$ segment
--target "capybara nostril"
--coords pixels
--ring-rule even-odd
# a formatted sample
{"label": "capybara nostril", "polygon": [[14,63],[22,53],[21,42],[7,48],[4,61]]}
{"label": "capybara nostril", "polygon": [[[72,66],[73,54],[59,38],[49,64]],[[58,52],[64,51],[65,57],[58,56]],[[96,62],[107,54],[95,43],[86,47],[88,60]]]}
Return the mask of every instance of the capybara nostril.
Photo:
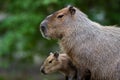
{"label": "capybara nostril", "polygon": [[45,26],[41,26],[41,31],[44,32],[45,32],[46,28]]}
{"label": "capybara nostril", "polygon": [[45,69],[41,69],[40,72],[43,72],[41,73],[46,74],[44,70]]}
{"label": "capybara nostril", "polygon": [[46,31],[47,25],[46,21],[43,21],[40,26],[41,31],[44,32]]}

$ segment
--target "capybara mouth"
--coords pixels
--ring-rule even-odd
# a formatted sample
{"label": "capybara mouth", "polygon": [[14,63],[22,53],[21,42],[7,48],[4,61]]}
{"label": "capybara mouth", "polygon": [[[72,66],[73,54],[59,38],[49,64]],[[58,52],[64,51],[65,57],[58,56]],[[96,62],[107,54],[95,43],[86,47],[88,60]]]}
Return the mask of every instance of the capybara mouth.
{"label": "capybara mouth", "polygon": [[43,37],[49,40],[50,38],[49,39],[48,35],[46,35],[46,32],[48,31],[40,29],[40,31]]}
{"label": "capybara mouth", "polygon": [[47,37],[45,33],[46,32],[44,32],[41,30],[40,30],[43,37],[46,38]]}
{"label": "capybara mouth", "polygon": [[41,32],[42,36],[47,39],[49,40],[52,39],[45,34],[45,33]]}

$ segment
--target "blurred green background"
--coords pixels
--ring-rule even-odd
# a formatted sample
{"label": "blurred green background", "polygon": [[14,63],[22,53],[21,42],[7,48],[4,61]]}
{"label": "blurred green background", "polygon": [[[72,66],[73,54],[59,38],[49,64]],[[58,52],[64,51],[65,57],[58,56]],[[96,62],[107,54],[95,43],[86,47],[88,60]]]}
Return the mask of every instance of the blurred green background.
{"label": "blurred green background", "polygon": [[63,78],[64,77],[56,73],[46,76],[48,75],[42,75],[39,70],[41,62],[45,59],[49,52],[59,50],[58,46],[57,41],[53,40],[47,40],[43,38],[39,30],[39,26],[41,21],[48,15],[55,11],[60,9],[68,5],[73,5],[77,7],[82,11],[88,15],[91,20],[98,22],[103,25],[115,25],[120,26],[120,0],[93,0],[0,0],[0,80],[62,80]]}

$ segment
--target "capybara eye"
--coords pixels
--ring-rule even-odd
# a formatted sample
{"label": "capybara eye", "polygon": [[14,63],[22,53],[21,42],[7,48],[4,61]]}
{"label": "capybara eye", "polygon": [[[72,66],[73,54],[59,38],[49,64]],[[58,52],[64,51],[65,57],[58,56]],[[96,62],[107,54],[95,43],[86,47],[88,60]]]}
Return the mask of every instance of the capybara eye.
{"label": "capybara eye", "polygon": [[60,15],[56,18],[61,18],[65,15]]}
{"label": "capybara eye", "polygon": [[49,61],[49,63],[52,63],[52,61]]}

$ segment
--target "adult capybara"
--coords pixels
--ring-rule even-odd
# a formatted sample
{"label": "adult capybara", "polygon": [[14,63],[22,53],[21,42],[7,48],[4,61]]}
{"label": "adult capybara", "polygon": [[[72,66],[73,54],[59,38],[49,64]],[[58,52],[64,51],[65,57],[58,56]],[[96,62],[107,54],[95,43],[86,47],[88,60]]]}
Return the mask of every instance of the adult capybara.
{"label": "adult capybara", "polygon": [[81,74],[82,76],[82,72],[84,72],[84,69],[88,68],[91,72],[92,79],[97,80],[120,80],[120,28],[109,26],[104,26],[90,20],[85,14],[75,7],[69,6],[68,6],[48,16],[40,25],[41,31],[44,37],[48,38],[59,39],[59,41],[61,48],[72,60],[76,66],[81,68],[80,76]]}

